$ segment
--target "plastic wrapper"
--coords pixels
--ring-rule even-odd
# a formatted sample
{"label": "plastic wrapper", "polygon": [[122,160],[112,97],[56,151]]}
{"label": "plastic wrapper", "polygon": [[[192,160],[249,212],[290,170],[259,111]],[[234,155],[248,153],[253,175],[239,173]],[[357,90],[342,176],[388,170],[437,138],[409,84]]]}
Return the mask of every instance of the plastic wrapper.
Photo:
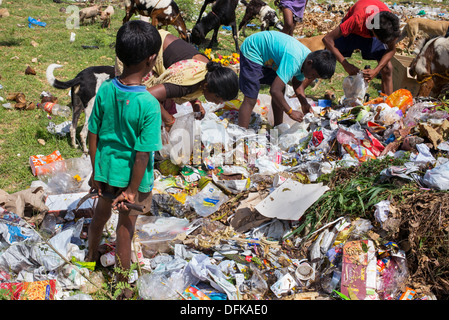
{"label": "plastic wrapper", "polygon": [[347,296],[355,295],[356,299],[361,300],[376,298],[377,275],[376,264],[377,260],[373,242],[370,240],[357,240],[345,243],[343,249],[343,259],[341,279],[341,293]]}
{"label": "plastic wrapper", "polygon": [[386,98],[385,103],[387,103],[392,108],[396,107],[398,108],[405,114],[410,106],[412,106],[414,102],[413,97],[410,91],[406,89],[398,89]]}
{"label": "plastic wrapper", "polygon": [[195,254],[186,268],[195,277],[199,280],[209,282],[212,287],[222,293],[226,293],[229,300],[233,300],[237,299],[237,290],[235,286],[229,282],[227,278],[221,271],[218,266],[213,264],[208,256],[204,254]]}
{"label": "plastic wrapper", "polygon": [[386,243],[386,250],[379,252],[380,259],[377,262],[377,271],[379,275],[377,290],[380,297],[384,300],[391,300],[396,299],[399,294],[407,288],[405,287],[409,274],[407,266],[407,262],[405,252],[399,249],[399,247],[393,242]]}
{"label": "plastic wrapper", "polygon": [[237,166],[222,166],[223,171],[218,178],[214,173],[212,176],[214,183],[222,188],[227,192],[231,193],[236,194],[243,192],[249,189],[250,185],[249,173],[245,168]]}
{"label": "plastic wrapper", "polygon": [[26,282],[0,283],[0,289],[8,290],[11,295],[11,300],[54,300],[55,295],[57,291],[56,288],[56,280],[43,280],[45,281]]}
{"label": "plastic wrapper", "polygon": [[253,299],[258,299],[256,300],[262,299],[268,291],[268,286],[259,269],[252,264],[250,264],[251,278],[242,282],[239,286],[238,289],[241,294],[248,294]]}
{"label": "plastic wrapper", "polygon": [[24,221],[18,216],[14,213],[4,209],[0,206],[0,240],[4,241],[9,245],[16,243],[24,241],[33,242],[39,239],[38,235],[37,235],[35,230],[26,225]]}
{"label": "plastic wrapper", "polygon": [[340,128],[337,133],[337,140],[341,145],[344,150],[354,158],[362,162],[366,161],[370,159],[376,159],[380,154],[384,147],[376,140],[375,141],[371,135],[371,139],[369,133],[365,136],[365,132],[361,132],[363,138],[357,136],[352,132]]}
{"label": "plastic wrapper", "polygon": [[58,165],[62,165],[65,164],[59,161],[64,160],[62,156],[58,150],[55,150],[54,152],[46,156],[42,155],[33,155],[29,157],[29,162],[33,175],[37,176],[50,173],[54,170],[58,168]]}
{"label": "plastic wrapper", "polygon": [[174,196],[177,194],[173,195],[167,193],[154,193],[153,196],[151,206],[151,211],[154,216],[172,216],[181,218],[185,213],[188,209],[186,205],[185,205]]}
{"label": "plastic wrapper", "polygon": [[286,274],[280,277],[270,288],[272,292],[276,295],[276,297],[280,298],[283,296],[282,295],[290,293],[293,288],[298,285],[296,281],[293,276],[289,273],[286,273]]}
{"label": "plastic wrapper", "polygon": [[218,210],[222,204],[226,202],[230,198],[225,194],[216,186],[211,182],[206,185],[201,191],[196,194],[192,196],[187,197],[186,203],[190,205],[196,212],[199,216],[206,217],[212,214]]}

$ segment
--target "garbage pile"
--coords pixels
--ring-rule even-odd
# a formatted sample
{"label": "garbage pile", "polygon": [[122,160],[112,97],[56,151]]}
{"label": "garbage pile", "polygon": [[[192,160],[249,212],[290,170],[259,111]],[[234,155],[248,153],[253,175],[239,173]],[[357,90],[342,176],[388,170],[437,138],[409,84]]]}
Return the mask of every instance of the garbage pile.
{"label": "garbage pile", "polygon": [[[358,75],[349,77],[342,83],[345,94],[338,102],[308,100],[314,110],[300,124],[287,119],[274,128],[270,97],[260,93],[248,130],[237,126],[237,113],[241,101],[235,100],[219,105],[205,103],[206,115],[202,120],[196,120],[190,104],[177,105],[176,121],[170,131],[163,131],[164,148],[157,153],[151,216],[138,216],[133,247],[133,266],[129,283],[135,290],[135,299],[180,300],[277,300],[281,299],[416,300],[443,299],[447,293],[445,276],[429,275],[429,266],[445,267],[446,258],[438,256],[434,249],[448,247],[437,237],[447,235],[449,199],[444,191],[449,189],[448,136],[449,132],[448,109],[441,101],[415,98],[405,89],[367,101],[365,97],[366,87]],[[84,261],[87,251],[87,230],[96,203],[94,199],[78,204],[81,198],[88,193],[91,170],[89,157],[66,159],[56,150],[52,155],[30,156],[30,170],[37,178],[28,189],[12,194],[0,191],[0,290],[11,299],[114,299],[110,292],[103,289],[103,284],[110,282],[114,268],[115,230],[118,214],[114,212],[104,231],[101,265]],[[372,212],[363,216],[351,214],[350,208],[368,206],[375,193],[367,194],[361,186],[347,187],[360,202],[352,203],[336,214],[327,214],[323,202],[344,183],[324,179],[333,174],[370,167],[381,158],[393,163],[382,171],[374,184],[388,190],[390,185],[412,183],[406,192],[394,194],[374,204]],[[288,87],[285,98],[294,110],[300,107],[297,98],[291,98],[292,88]],[[432,246],[425,254],[421,254],[431,231],[434,235]],[[334,211],[347,195],[342,192],[330,206]],[[425,269],[411,265],[411,260],[427,264]]]}
{"label": "garbage pile", "polygon": [[[341,0],[339,1],[329,1],[325,2],[309,1],[306,7],[302,23],[297,24],[294,33],[297,37],[310,37],[328,33],[338,26],[348,10],[355,2],[346,2]],[[434,20],[449,20],[449,14],[447,8],[441,1],[433,1],[432,6],[418,2],[388,2],[386,3],[392,12],[398,16],[401,22],[401,28],[404,27],[407,21],[412,18],[424,18]],[[396,51],[399,52],[407,51],[406,40],[402,40],[396,46]],[[422,39],[425,35],[418,33],[416,40]],[[414,46],[418,41],[413,44]]]}

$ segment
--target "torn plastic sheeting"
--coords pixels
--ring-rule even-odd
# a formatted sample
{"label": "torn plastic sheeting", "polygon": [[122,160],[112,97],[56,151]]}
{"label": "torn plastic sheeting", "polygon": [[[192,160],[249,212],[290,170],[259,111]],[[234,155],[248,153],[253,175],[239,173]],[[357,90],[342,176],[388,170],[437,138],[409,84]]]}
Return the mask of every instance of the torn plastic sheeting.
{"label": "torn plastic sheeting", "polygon": [[425,143],[416,145],[417,151],[418,149],[418,154],[411,154],[410,156],[410,160],[416,162],[429,163],[427,162],[433,163],[437,160],[434,157],[431,153],[429,148]]}
{"label": "torn plastic sheeting", "polygon": [[59,254],[65,257],[67,256],[68,246],[72,237],[74,231],[72,228],[61,232],[52,237],[49,241],[50,245],[56,250],[53,250],[50,246],[43,242],[39,242],[34,245],[31,249],[31,257],[41,265],[45,267],[47,271],[52,271],[56,269],[65,263]]}
{"label": "torn plastic sheeting", "polygon": [[280,219],[283,220],[298,220],[312,204],[320,198],[329,188],[321,183],[317,184],[303,184],[290,179],[289,179],[276,189],[254,208],[258,211],[258,212],[267,217]]}
{"label": "torn plastic sheeting", "polygon": [[13,212],[6,210],[2,207],[0,207],[0,238],[10,245],[14,243],[21,242],[27,240],[31,242],[38,241],[39,237],[34,230],[27,225],[18,215]]}
{"label": "torn plastic sheeting", "polygon": [[40,266],[34,260],[31,256],[31,250],[32,244],[27,242],[20,242],[22,243],[17,243],[10,246],[0,255],[0,270],[6,270],[18,274],[20,271],[25,270],[38,268]]}

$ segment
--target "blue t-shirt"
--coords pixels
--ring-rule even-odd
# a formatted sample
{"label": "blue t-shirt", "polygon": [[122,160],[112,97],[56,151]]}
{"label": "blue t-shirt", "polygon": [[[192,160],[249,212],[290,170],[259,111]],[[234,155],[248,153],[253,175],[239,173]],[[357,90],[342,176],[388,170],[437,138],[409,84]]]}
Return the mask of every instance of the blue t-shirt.
{"label": "blue t-shirt", "polygon": [[294,77],[303,82],[305,78],[301,71],[302,65],[308,55],[311,51],[298,40],[284,33],[277,31],[263,31],[252,34],[245,39],[241,46],[241,53],[248,59],[255,63],[271,68],[276,71],[277,76],[286,84]]}
{"label": "blue t-shirt", "polygon": [[95,180],[107,183],[112,186],[123,188],[127,187],[131,179],[135,156],[137,151],[150,153],[150,158],[143,178],[139,188],[139,192],[151,192],[153,184],[154,151],[162,149],[161,134],[161,114],[159,101],[147,91],[145,86],[124,86],[115,78],[106,81],[101,85],[97,93],[94,106],[89,121],[89,131],[98,135],[98,144],[95,159]]}

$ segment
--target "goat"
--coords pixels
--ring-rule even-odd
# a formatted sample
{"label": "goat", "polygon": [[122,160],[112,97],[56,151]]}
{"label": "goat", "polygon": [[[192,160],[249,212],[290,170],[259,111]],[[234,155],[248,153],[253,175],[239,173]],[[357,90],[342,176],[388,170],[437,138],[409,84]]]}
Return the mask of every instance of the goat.
{"label": "goat", "polygon": [[97,5],[93,6],[84,8],[79,11],[80,23],[80,24],[84,24],[84,20],[87,19],[91,19],[91,23],[94,23],[96,19],[97,16],[101,14],[100,13],[101,8],[99,5]]}
{"label": "goat", "polygon": [[212,4],[216,2],[216,0],[205,0],[200,10],[198,18],[196,22],[197,25],[200,21],[205,10],[207,6],[207,5]]}
{"label": "goat", "polygon": [[271,8],[268,4],[261,0],[252,0],[248,3],[244,0],[240,0],[246,7],[245,14],[240,23],[238,30],[242,30],[242,35],[246,38],[245,30],[247,23],[256,17],[261,21],[261,31],[267,30],[271,27],[275,27],[281,31],[282,31],[283,27],[283,23],[279,19],[277,15],[275,10]]}
{"label": "goat", "polygon": [[191,39],[194,44],[199,45],[204,41],[207,34],[212,30],[214,30],[212,38],[207,48],[211,48],[215,44],[219,44],[217,39],[219,27],[222,25],[226,26],[231,25],[233,37],[235,44],[237,54],[240,52],[238,43],[238,39],[236,23],[236,17],[235,10],[240,0],[217,0],[212,7],[212,10],[193,27],[191,35]]}
{"label": "goat", "polygon": [[101,11],[100,14],[100,20],[102,20],[102,28],[109,28],[111,22],[111,18],[114,13],[114,9],[113,6],[109,5],[106,9]]}
{"label": "goat", "polygon": [[123,19],[123,24],[127,22],[132,16],[136,12],[143,16],[151,17],[152,25],[158,28],[164,26],[173,25],[177,30],[181,39],[190,42],[190,38],[184,21],[180,13],[180,9],[174,0],[125,0],[125,9],[126,13]]}
{"label": "goat", "polygon": [[419,84],[420,82],[420,88],[417,95],[420,96],[425,97],[429,96],[437,98],[440,94],[444,86],[449,83],[449,27],[446,34],[447,35],[430,38],[424,41],[421,46],[415,50],[419,52],[410,65],[410,76],[416,76]]}

